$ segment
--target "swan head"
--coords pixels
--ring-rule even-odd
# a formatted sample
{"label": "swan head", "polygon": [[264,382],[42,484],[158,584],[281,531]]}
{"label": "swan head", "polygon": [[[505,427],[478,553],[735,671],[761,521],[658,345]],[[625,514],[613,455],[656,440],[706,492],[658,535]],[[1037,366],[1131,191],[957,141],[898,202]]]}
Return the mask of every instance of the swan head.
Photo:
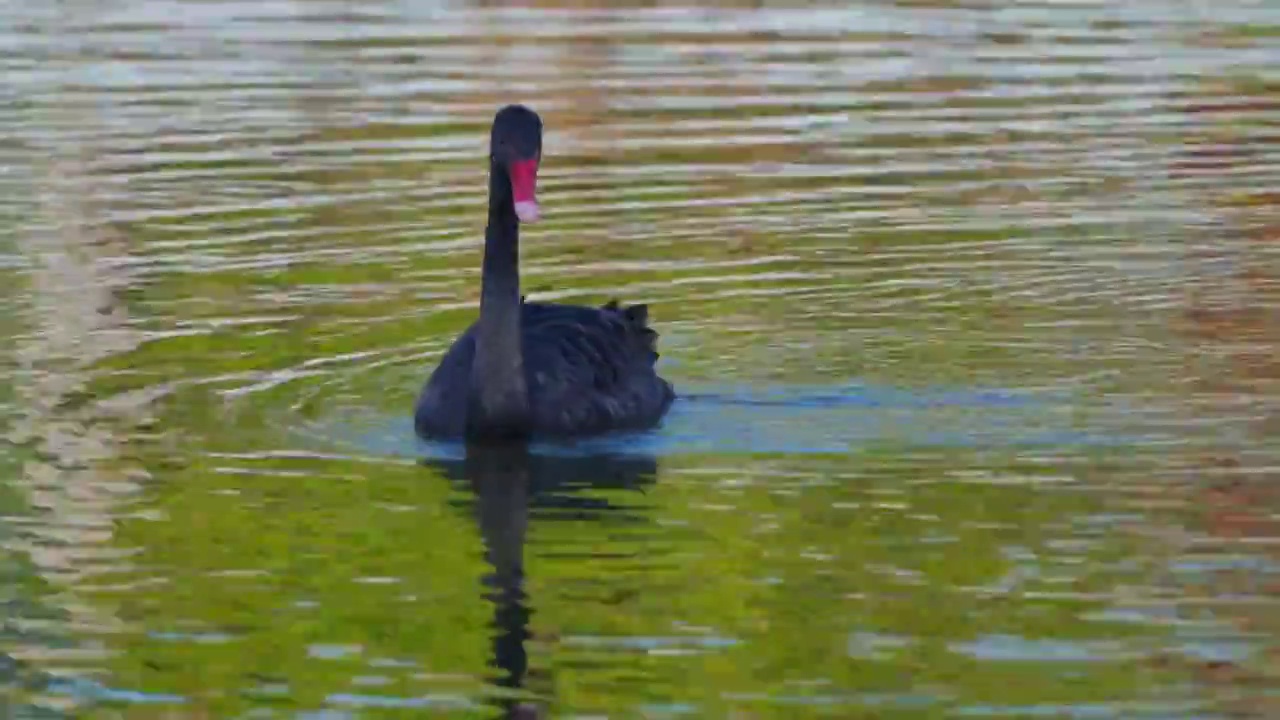
{"label": "swan head", "polygon": [[542,135],[542,121],[536,112],[522,105],[514,104],[500,109],[494,119],[491,131],[490,156],[491,165],[505,170],[510,182],[515,213],[520,221],[526,223],[536,222],[540,216],[536,193],[537,170],[541,157]]}

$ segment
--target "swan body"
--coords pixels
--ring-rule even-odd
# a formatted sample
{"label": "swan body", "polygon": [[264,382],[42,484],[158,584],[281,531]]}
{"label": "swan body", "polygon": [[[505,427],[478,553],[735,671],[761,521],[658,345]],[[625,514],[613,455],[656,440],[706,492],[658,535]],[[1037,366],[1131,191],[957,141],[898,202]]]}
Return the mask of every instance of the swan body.
{"label": "swan body", "polygon": [[[645,305],[620,308],[615,302],[600,308],[558,304],[525,302],[521,307],[521,338],[524,348],[524,379],[529,401],[531,434],[557,437],[590,435],[613,430],[644,429],[657,424],[675,398],[672,386],[655,373],[657,333],[647,326]],[[415,423],[418,434],[429,437],[462,437],[466,432],[467,385],[453,381],[466,376],[474,359],[476,326],[472,325],[456,340],[426,384],[418,402]]]}
{"label": "swan body", "polygon": [[491,139],[489,224],[486,230],[480,317],[457,338],[425,383],[415,406],[415,431],[426,439],[510,440],[538,437],[567,438],[593,435],[616,430],[643,430],[658,424],[671,405],[676,392],[655,370],[657,333],[649,327],[647,305],[621,306],[615,300],[601,307],[529,302],[519,294],[518,259],[518,227],[521,222],[534,222],[540,213],[532,192],[541,149],[541,120],[524,106],[514,105],[502,109],[495,118]]}

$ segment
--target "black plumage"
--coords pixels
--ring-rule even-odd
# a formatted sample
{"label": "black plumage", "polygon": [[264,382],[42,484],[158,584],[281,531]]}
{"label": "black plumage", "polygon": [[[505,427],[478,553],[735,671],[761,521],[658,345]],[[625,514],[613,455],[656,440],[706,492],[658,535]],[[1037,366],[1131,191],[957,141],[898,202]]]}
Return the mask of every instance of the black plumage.
{"label": "black plumage", "polygon": [[[621,307],[614,301],[600,308],[533,302],[522,303],[520,316],[524,375],[530,413],[530,434],[554,437],[587,435],[616,430],[648,428],[659,422],[675,397],[672,386],[655,372],[657,332],[647,326],[647,308],[643,305]],[[470,372],[475,353],[475,323],[455,341],[429,379],[419,400],[415,421],[417,432],[425,437],[461,437],[465,434]]]}
{"label": "black plumage", "polygon": [[415,408],[415,429],[422,438],[514,439],[540,437],[562,438],[652,427],[660,421],[675,398],[673,387],[655,373],[657,334],[649,325],[646,305],[622,306],[614,300],[601,307],[528,302],[519,293],[518,262],[518,228],[521,216],[537,217],[531,187],[518,187],[533,182],[527,166],[541,158],[541,120],[523,106],[510,106],[497,113],[491,139],[489,224],[486,233],[480,317],[453,343],[425,384]]}

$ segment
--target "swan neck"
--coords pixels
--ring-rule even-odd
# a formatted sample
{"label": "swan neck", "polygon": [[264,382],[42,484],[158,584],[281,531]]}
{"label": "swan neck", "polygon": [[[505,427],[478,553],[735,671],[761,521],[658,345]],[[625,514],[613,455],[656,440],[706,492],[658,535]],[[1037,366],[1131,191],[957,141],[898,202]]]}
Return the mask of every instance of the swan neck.
{"label": "swan neck", "polygon": [[519,225],[515,215],[509,181],[503,168],[496,164],[491,168],[489,220],[486,230],[482,269],[480,310],[475,339],[476,345],[471,377],[471,387],[467,426],[473,435],[521,435],[527,426],[529,413],[527,391],[524,377],[520,319],[521,309],[519,266]]}

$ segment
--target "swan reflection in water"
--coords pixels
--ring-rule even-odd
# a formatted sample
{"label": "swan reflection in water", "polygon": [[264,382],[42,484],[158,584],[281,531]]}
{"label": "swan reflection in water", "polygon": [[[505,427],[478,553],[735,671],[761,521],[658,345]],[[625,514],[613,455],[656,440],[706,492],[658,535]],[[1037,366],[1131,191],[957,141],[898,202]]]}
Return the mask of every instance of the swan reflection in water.
{"label": "swan reflection in water", "polygon": [[595,494],[589,497],[577,493],[583,490],[615,489],[641,492],[656,479],[658,464],[653,456],[612,454],[566,455],[534,453],[524,444],[468,445],[464,459],[425,459],[422,464],[439,470],[453,485],[470,490],[470,497],[455,502],[475,515],[485,547],[486,559],[493,571],[485,577],[485,598],[494,605],[494,631],[491,662],[498,674],[493,682],[504,692],[499,701],[504,718],[527,720],[543,716],[536,705],[515,697],[524,694],[527,679],[538,684],[536,673],[529,673],[526,642],[530,637],[531,604],[524,588],[524,543],[532,509],[537,521],[648,522],[641,506],[613,501]]}

